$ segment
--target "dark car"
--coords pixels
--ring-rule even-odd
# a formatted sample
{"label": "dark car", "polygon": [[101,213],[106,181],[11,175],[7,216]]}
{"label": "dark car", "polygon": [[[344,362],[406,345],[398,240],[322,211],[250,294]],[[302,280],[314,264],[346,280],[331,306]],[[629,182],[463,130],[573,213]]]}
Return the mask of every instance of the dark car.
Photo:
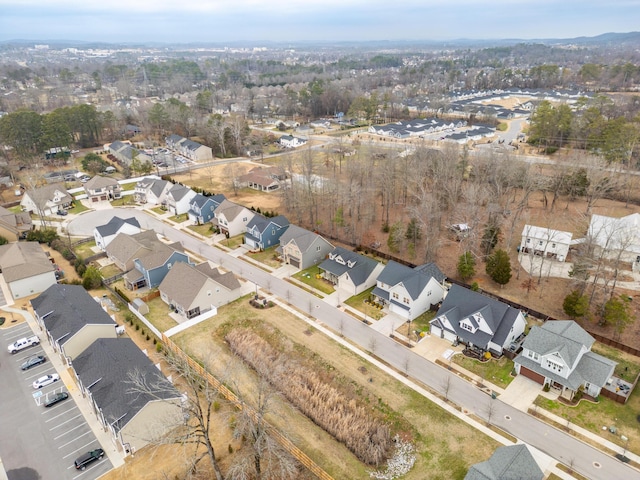
{"label": "dark car", "polygon": [[39,365],[45,362],[46,358],[45,357],[41,355],[37,355],[37,356],[30,357],[28,360],[21,365],[21,369],[23,370],[27,370],[37,365]]}
{"label": "dark car", "polygon": [[44,403],[44,407],[50,407],[62,401],[67,399],[70,395],[66,392],[60,392],[49,396],[48,396]]}
{"label": "dark car", "polygon": [[63,209],[60,209],[57,211],[57,215],[61,216],[65,216],[69,213],[67,211]]}
{"label": "dark car", "polygon": [[104,450],[100,448],[93,450],[86,453],[77,458],[74,463],[75,468],[81,470],[85,470],[86,466],[91,463],[95,461],[103,458],[104,454]]}

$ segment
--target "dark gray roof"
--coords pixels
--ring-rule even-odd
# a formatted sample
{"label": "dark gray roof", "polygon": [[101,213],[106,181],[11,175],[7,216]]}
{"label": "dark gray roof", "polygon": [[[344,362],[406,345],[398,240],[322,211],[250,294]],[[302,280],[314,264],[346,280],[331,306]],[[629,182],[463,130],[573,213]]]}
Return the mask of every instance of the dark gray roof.
{"label": "dark gray roof", "polygon": [[251,220],[247,224],[247,230],[252,229],[255,225],[260,233],[264,232],[272,223],[281,228],[288,226],[289,222],[287,218],[283,215],[279,215],[275,217],[269,218],[263,215],[259,214],[255,214]]}
{"label": "dark gray roof", "polygon": [[469,470],[463,480],[543,480],[544,474],[529,451],[526,445],[521,444],[498,447],[491,457],[486,461],[473,465]]}
{"label": "dark gray roof", "polygon": [[522,346],[541,355],[557,352],[568,366],[572,369],[584,345],[589,351],[595,340],[591,335],[590,335],[575,322],[568,320],[558,320],[556,321],[549,321],[540,327],[536,326],[532,327]]}
{"label": "dark gray roof", "polygon": [[157,197],[159,197],[167,186],[169,182],[165,180],[156,180],[151,184],[150,191]]}
{"label": "dark gray roof", "polygon": [[[125,338],[103,338],[95,341],[73,360],[73,367],[85,388],[92,386],[88,389],[97,405],[101,410],[107,422],[112,423],[117,432],[130,421],[150,402],[160,399],[168,399],[179,398],[180,394],[168,381],[154,365],[148,357],[139,349],[131,339]],[[134,387],[130,379],[130,372],[139,372],[144,378],[147,385],[154,385],[162,381],[163,389],[152,394],[132,391]]]}
{"label": "dark gray roof", "polygon": [[300,251],[304,254],[313,244],[316,238],[320,238],[330,246],[330,243],[318,234],[295,225],[290,225],[280,238],[280,245],[286,245],[290,242],[293,241]]}
{"label": "dark gray roof", "polygon": [[96,227],[96,229],[101,236],[104,237],[112,235],[118,232],[121,227],[126,223],[127,223],[140,229],[140,225],[138,221],[135,217],[131,217],[126,219],[119,218],[121,217],[114,216],[108,223],[100,226]]}
{"label": "dark gray roof", "polygon": [[[519,314],[519,310],[509,306],[499,301],[455,284],[450,289],[444,300],[436,316],[433,321],[443,328],[447,328],[438,318],[444,315],[448,319],[456,335],[467,342],[471,342],[475,345],[485,348],[490,340],[499,345],[503,345],[513,325]],[[473,316],[478,314],[482,316],[493,333],[493,335],[480,331],[470,332],[460,327],[459,322],[467,317],[473,320]]]}
{"label": "dark gray roof", "polygon": [[388,285],[393,286],[402,283],[413,300],[419,297],[421,293],[427,285],[429,281],[433,278],[439,283],[444,280],[445,276],[434,263],[427,264],[413,268],[401,264],[391,260],[387,264],[376,280]]}
{"label": "dark gray roof", "polygon": [[37,297],[31,300],[31,305],[40,318],[44,317],[44,324],[53,339],[57,341],[62,345],[71,338],[85,326],[91,324],[113,324],[115,329],[115,322],[89,294],[81,285],[71,285],[57,284],[51,286]]}
{"label": "dark gray roof", "polygon": [[179,201],[192,190],[188,187],[178,183],[176,183],[170,188],[168,193],[175,201]]}
{"label": "dark gray roof", "polygon": [[320,269],[339,277],[348,272],[351,279],[355,285],[361,285],[366,281],[379,263],[373,259],[345,249],[341,247],[337,247],[329,254],[329,258],[325,259],[319,266]]}

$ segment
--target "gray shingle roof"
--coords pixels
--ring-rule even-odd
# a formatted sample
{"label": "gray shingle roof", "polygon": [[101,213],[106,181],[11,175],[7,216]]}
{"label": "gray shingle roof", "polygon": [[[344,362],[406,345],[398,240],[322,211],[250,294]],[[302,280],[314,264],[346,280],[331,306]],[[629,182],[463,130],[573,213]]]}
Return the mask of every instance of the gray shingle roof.
{"label": "gray shingle roof", "polygon": [[32,190],[27,191],[25,195],[28,195],[31,199],[38,207],[40,209],[46,208],[46,203],[53,200],[55,191],[61,192],[62,196],[58,204],[59,205],[71,203],[73,199],[66,189],[63,183],[57,183],[55,184],[46,185]]}
{"label": "gray shingle roof", "polygon": [[118,234],[106,247],[106,251],[109,256],[114,258],[124,264],[146,254],[143,250],[151,252],[155,245],[161,244],[157,237],[156,233],[152,230],[148,230],[134,235],[129,235],[122,233]]}
{"label": "gray shingle roof", "polygon": [[330,253],[330,257],[324,260],[319,266],[319,268],[339,277],[348,272],[351,279],[355,285],[360,285],[366,281],[379,263],[373,259],[345,249],[341,247],[337,247]]}
{"label": "gray shingle roof", "polygon": [[48,272],[53,272],[55,268],[41,247],[37,242],[21,242],[19,243],[13,243],[0,246],[0,269],[7,283],[28,278]]}
{"label": "gray shingle roof", "polygon": [[549,321],[540,327],[536,326],[532,327],[523,344],[523,347],[543,355],[557,351],[568,366],[573,368],[583,346],[590,350],[595,340],[595,339],[579,326],[576,322],[568,320],[560,320],[556,321]]}
{"label": "gray shingle roof", "polygon": [[388,285],[393,286],[402,283],[413,300],[417,299],[432,277],[439,283],[446,277],[444,275],[435,264],[431,263],[413,268],[403,265],[391,260],[387,264],[376,280]]}
{"label": "gray shingle roof", "polygon": [[292,241],[293,241],[300,251],[304,254],[311,246],[319,235],[296,225],[290,225],[280,238],[280,245],[285,245]]}
{"label": "gray shingle roof", "polygon": [[[125,338],[103,338],[95,341],[73,360],[73,367],[85,388],[93,385],[89,389],[95,402],[102,412],[107,422],[112,423],[117,432],[136,416],[148,403],[162,399],[180,399],[180,394],[167,380],[144,353],[139,349],[131,339]],[[130,373],[135,371],[139,372],[144,377],[147,384],[152,385],[161,381],[164,388],[151,394],[132,391],[134,387],[130,379]]]}
{"label": "gray shingle roof", "polygon": [[178,183],[176,183],[170,188],[168,193],[176,202],[181,200],[187,194],[192,191],[191,188]]}
{"label": "gray shingle roof", "polygon": [[249,211],[243,206],[235,203],[225,199],[220,204],[216,209],[215,212],[216,217],[221,214],[225,216],[226,220],[230,222],[234,220],[240,213],[246,210]]}
{"label": "gray shingle roof", "polygon": [[498,447],[491,457],[486,461],[473,465],[469,470],[463,480],[543,480],[544,474],[529,451],[526,445],[521,444]]}
{"label": "gray shingle roof", "polygon": [[37,297],[31,300],[31,304],[39,317],[44,317],[45,328],[51,333],[51,337],[55,340],[59,339],[61,345],[70,339],[86,325],[93,324],[108,325],[112,324],[115,328],[115,322],[87,292],[82,286],[57,284],[51,286]]}
{"label": "gray shingle roof", "polygon": [[234,290],[240,287],[240,283],[232,272],[220,273],[218,269],[210,267],[206,262],[194,267],[185,263],[180,262],[173,266],[160,285],[159,290],[165,293],[178,304],[184,307],[188,307],[195,299],[209,279],[229,290]]}
{"label": "gray shingle roof", "polygon": [[123,219],[119,217],[114,216],[109,222],[103,225],[96,227],[96,229],[101,236],[104,237],[112,235],[116,233],[125,223],[140,228],[140,225],[137,219],[134,217]]}
{"label": "gray shingle roof", "polygon": [[84,184],[85,191],[95,190],[98,189],[118,186],[118,182],[115,179],[98,175],[96,175]]}

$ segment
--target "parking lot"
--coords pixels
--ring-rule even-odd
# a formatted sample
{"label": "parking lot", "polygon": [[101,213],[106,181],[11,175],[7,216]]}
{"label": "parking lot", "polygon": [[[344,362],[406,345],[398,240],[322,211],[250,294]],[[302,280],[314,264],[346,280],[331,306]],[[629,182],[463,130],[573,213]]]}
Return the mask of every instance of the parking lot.
{"label": "parking lot", "polygon": [[[43,404],[55,393],[74,391],[76,385],[65,385],[64,377],[37,390],[33,385],[34,381],[46,375],[60,374],[40,345],[29,347],[12,355],[7,350],[7,346],[19,338],[32,336],[33,332],[26,322],[0,331],[0,406],[0,452],[9,480],[52,480],[71,479],[94,480],[111,469],[112,465],[107,457],[92,463],[83,472],[74,468],[74,460],[88,451],[101,447],[77,405],[73,395],[46,409]],[[26,370],[21,369],[22,364],[36,355],[44,355],[47,360]]]}

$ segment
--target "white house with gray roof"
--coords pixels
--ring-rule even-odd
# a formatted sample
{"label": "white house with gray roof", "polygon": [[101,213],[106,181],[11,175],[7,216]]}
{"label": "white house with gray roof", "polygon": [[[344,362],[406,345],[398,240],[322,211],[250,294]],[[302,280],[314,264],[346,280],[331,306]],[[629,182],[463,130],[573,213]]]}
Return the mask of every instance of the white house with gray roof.
{"label": "white house with gray roof", "polygon": [[446,290],[444,285],[444,281],[446,277],[434,263],[425,264],[412,268],[390,260],[377,278],[376,285],[372,292],[379,302],[388,307],[390,312],[394,313],[407,320],[412,320],[429,310],[433,306],[438,304],[443,298]]}
{"label": "white house with gray roof", "polygon": [[531,225],[525,225],[522,232],[522,236],[520,248],[520,252],[547,257],[553,258],[561,262],[566,260],[572,240],[572,233],[548,228]]}
{"label": "white house with gray roof", "polygon": [[141,228],[138,220],[134,217],[123,219],[115,215],[108,223],[94,228],[94,239],[97,247],[99,247],[103,252],[109,244],[118,234],[122,233],[128,235],[133,235],[141,232]]}
{"label": "white house with gray roof", "polygon": [[601,390],[612,376],[617,363],[591,351],[595,339],[574,321],[569,320],[548,321],[540,327],[536,326],[532,327],[523,344],[523,350],[514,360],[516,372],[525,376],[541,384],[560,390],[562,396],[571,400],[578,390],[583,389],[585,393],[595,398],[599,395]]}
{"label": "white house with gray roof", "polygon": [[68,208],[71,204],[73,199],[66,189],[63,183],[55,183],[26,191],[20,203],[22,210],[40,215],[54,215],[58,210]]}
{"label": "white house with gray roof", "polygon": [[592,215],[588,231],[588,236],[595,245],[604,251],[607,256],[612,257],[619,254],[622,260],[630,262],[634,270],[637,271],[640,265],[640,213],[635,213],[619,218],[600,215]]}
{"label": "white house with gray roof", "polygon": [[488,351],[495,355],[501,355],[504,349],[520,335],[524,332],[526,322],[521,311],[496,300],[458,285],[452,285],[435,317],[430,323],[432,335],[446,339],[452,342],[460,342],[475,350]]}
{"label": "white house with gray roof", "polygon": [[352,295],[356,295],[373,286],[376,284],[376,279],[384,268],[383,264],[369,257],[345,249],[337,246],[319,266],[321,277]]}
{"label": "white house with gray roof", "polygon": [[168,191],[166,197],[166,204],[168,209],[176,215],[187,213],[190,208],[190,202],[192,198],[196,196],[196,192],[190,188],[177,182]]}
{"label": "white house with gray roof", "polygon": [[181,315],[189,319],[206,313],[237,299],[243,294],[240,283],[232,272],[221,273],[217,268],[213,268],[206,262],[195,266],[185,263],[176,263],[159,286],[161,299],[174,310]]}
{"label": "white house with gray roof", "polygon": [[137,203],[149,203],[157,205],[166,204],[167,196],[168,192],[173,185],[172,183],[165,180],[162,180],[156,177],[146,177],[136,183],[134,191],[134,197]]}
{"label": "white house with gray roof", "polygon": [[256,213],[247,208],[225,199],[220,204],[214,211],[214,218],[211,220],[214,226],[218,227],[221,233],[223,233],[228,237],[232,237],[246,232],[247,225]]}
{"label": "white house with gray roof", "polygon": [[318,234],[295,225],[290,225],[280,238],[280,245],[276,248],[276,252],[281,256],[282,261],[295,267],[303,270],[318,264],[325,259],[334,248],[331,243]]}
{"label": "white house with gray roof", "polygon": [[0,246],[0,271],[14,299],[22,298],[42,292],[51,286],[57,284],[56,268],[38,242],[17,242]]}
{"label": "white house with gray roof", "polygon": [[202,161],[209,161],[213,159],[212,148],[176,134],[172,134],[166,138],[166,144],[169,148],[195,162]]}

